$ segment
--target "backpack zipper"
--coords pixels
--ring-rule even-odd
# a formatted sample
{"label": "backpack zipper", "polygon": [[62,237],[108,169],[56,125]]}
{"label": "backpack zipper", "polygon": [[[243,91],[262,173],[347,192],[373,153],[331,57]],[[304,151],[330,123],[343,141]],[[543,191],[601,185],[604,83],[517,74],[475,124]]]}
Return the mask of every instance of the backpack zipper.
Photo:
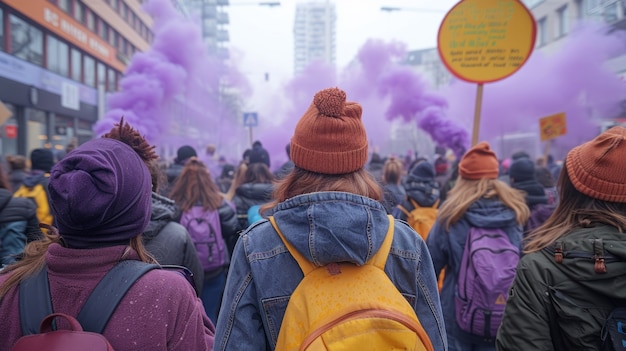
{"label": "backpack zipper", "polygon": [[367,309],[365,310],[353,311],[323,325],[314,330],[303,342],[299,350],[304,350],[316,339],[334,326],[352,319],[364,317],[372,317],[389,319],[398,322],[407,327],[416,333],[421,341],[428,340],[425,343],[426,350],[430,351],[434,350],[427,335],[423,332],[419,330],[420,328],[416,327],[414,321],[404,315],[397,312],[377,309]]}

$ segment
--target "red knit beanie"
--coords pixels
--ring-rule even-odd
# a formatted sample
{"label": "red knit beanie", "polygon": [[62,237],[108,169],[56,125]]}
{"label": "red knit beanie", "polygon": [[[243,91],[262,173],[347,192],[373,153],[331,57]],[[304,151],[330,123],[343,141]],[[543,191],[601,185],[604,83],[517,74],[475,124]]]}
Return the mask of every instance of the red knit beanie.
{"label": "red knit beanie", "polygon": [[329,88],[316,93],[312,103],[297,124],[291,141],[290,152],[291,159],[297,167],[310,171],[325,174],[347,174],[361,169],[367,161],[368,155],[368,143],[365,129],[361,121],[362,107],[356,102],[346,102],[346,93],[338,88]]}
{"label": "red knit beanie", "polygon": [[482,141],[473,147],[464,155],[459,164],[459,174],[462,178],[470,180],[476,180],[484,178],[491,179],[497,179],[499,172],[499,164],[495,153],[490,149],[490,145],[486,142]]}
{"label": "red knit beanie", "polygon": [[612,202],[626,202],[626,128],[618,126],[607,130],[592,140],[574,148],[569,152],[566,158],[566,166],[568,174],[575,188],[582,193],[596,199]]}

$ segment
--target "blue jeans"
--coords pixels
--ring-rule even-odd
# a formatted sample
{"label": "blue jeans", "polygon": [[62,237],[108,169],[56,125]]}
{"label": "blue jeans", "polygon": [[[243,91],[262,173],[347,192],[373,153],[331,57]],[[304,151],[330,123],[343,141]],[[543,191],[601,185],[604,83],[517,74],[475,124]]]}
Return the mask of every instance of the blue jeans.
{"label": "blue jeans", "polygon": [[226,277],[226,271],[225,269],[216,276],[209,279],[205,279],[201,295],[201,299],[206,313],[215,326],[216,323],[222,296],[225,287]]}

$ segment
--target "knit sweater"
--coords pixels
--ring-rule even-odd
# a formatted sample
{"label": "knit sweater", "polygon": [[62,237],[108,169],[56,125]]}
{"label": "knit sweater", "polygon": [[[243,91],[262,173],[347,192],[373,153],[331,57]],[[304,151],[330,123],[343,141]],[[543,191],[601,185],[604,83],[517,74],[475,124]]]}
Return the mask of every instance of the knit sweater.
{"label": "knit sweater", "polygon": [[[140,278],[129,290],[116,309],[103,332],[116,351],[195,350],[212,350],[214,335],[214,327],[206,315],[202,303],[189,283],[181,276],[170,271],[156,269],[150,271]],[[122,256],[127,246],[117,246],[94,249],[75,249],[65,248],[58,244],[54,244],[49,247],[45,257],[47,266],[53,307],[56,312],[77,316],[84,303],[96,285]],[[14,286],[0,301],[0,351],[8,350],[22,334],[20,326],[18,289]],[[4,282],[11,273],[0,275],[0,285]],[[126,259],[138,259],[137,254],[133,251]],[[57,323],[60,329],[68,328],[63,321]]]}

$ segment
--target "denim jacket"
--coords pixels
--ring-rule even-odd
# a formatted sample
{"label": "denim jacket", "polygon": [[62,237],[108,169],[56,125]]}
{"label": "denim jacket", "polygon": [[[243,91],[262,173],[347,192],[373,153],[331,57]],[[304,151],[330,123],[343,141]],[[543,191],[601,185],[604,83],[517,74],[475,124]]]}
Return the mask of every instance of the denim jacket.
{"label": "denim jacket", "polygon": [[[301,270],[282,242],[269,221],[264,220],[252,225],[243,233],[234,250],[218,320],[214,350],[274,350],[282,321],[290,296],[303,277]],[[335,262],[352,262],[361,266],[374,255],[382,243],[388,228],[389,220],[382,204],[370,198],[342,192],[319,192],[297,196],[277,205],[273,210],[276,222],[288,241],[300,252],[318,267]],[[437,289],[437,283],[431,258],[424,242],[406,223],[397,221],[394,228],[394,237],[385,271],[399,290],[414,308],[436,351],[446,349],[445,329]]]}

